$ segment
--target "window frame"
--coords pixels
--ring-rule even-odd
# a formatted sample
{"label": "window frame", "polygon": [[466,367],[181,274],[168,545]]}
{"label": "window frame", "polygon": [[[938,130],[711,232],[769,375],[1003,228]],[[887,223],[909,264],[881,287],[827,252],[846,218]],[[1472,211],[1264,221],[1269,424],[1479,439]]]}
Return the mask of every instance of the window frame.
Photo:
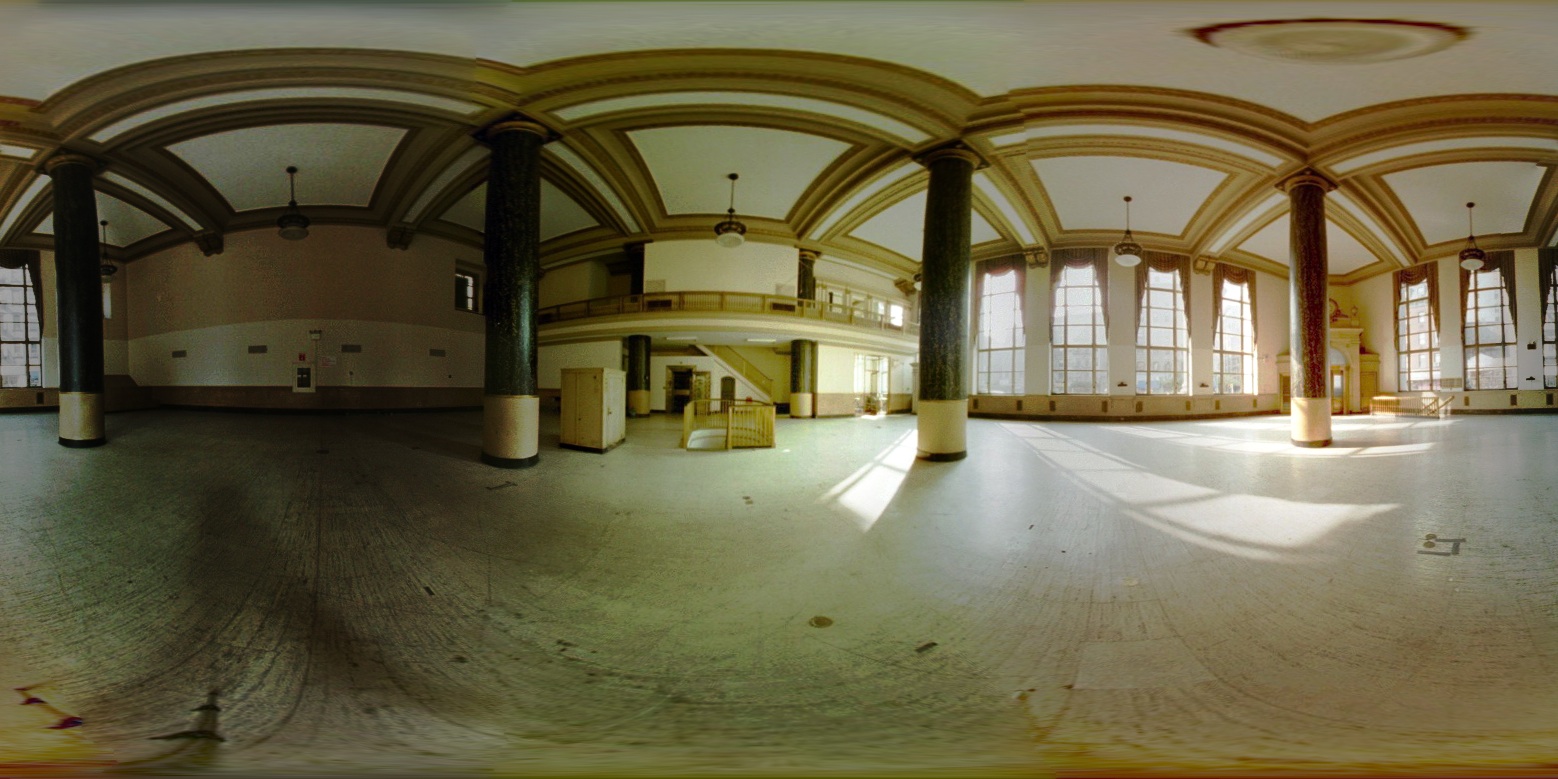
{"label": "window frame", "polygon": [[481,270],[466,263],[457,263],[454,271],[457,285],[459,279],[470,278],[470,308],[465,308],[460,306],[459,290],[457,286],[456,291],[455,310],[466,313],[483,314],[483,284],[484,280]]}
{"label": "window frame", "polygon": [[[1514,294],[1499,264],[1489,263],[1475,271],[1464,271],[1462,290],[1464,304],[1462,323],[1464,387],[1467,391],[1517,389],[1519,385],[1518,344],[1512,304]],[[1489,358],[1489,350],[1501,351],[1498,367],[1487,367],[1482,363]],[[1497,301],[1490,304],[1480,303],[1482,293],[1496,292]],[[1489,374],[1496,371],[1502,376],[1496,383],[1486,380]],[[1496,330],[1496,340],[1483,340],[1492,335],[1489,329]],[[1486,312],[1492,312],[1489,317],[1498,321],[1483,321]]]}
{"label": "window frame", "polygon": [[[1138,272],[1142,274],[1143,291],[1139,302],[1136,338],[1136,391],[1138,395],[1188,395],[1190,391],[1189,368],[1190,347],[1188,318],[1186,308],[1185,280],[1178,268],[1163,270],[1144,262]],[[1153,356],[1163,352],[1169,353],[1172,367],[1167,371],[1153,369]],[[1174,387],[1172,391],[1154,391],[1154,378],[1166,374],[1171,377]],[[1168,327],[1153,325],[1153,312],[1167,312],[1174,324]],[[1155,337],[1161,330],[1170,332],[1171,345],[1157,345]],[[1154,275],[1171,279],[1170,287],[1154,286]],[[1167,293],[1168,306],[1162,305],[1163,295],[1154,293]]]}
{"label": "window frame", "polygon": [[[1054,395],[1109,395],[1109,353],[1106,286],[1108,277],[1098,272],[1097,265],[1087,266],[1064,266],[1054,272],[1051,299],[1050,351],[1051,365],[1050,393]],[[1068,368],[1071,351],[1092,350],[1092,368]],[[1072,392],[1069,388],[1072,374],[1088,372],[1092,392]],[[1090,302],[1072,304],[1066,301],[1064,293],[1072,289],[1085,289],[1092,293]],[[1071,327],[1087,328],[1092,337],[1086,342],[1071,343],[1069,337]],[[1088,274],[1092,279],[1084,283],[1067,283],[1073,272]],[[1070,311],[1085,308],[1087,313],[1077,324],[1070,324]],[[1051,262],[1061,262],[1057,257]]]}
{"label": "window frame", "polygon": [[[1240,282],[1223,276],[1213,279],[1222,286],[1217,291],[1214,313],[1212,394],[1232,395],[1255,395],[1258,389],[1253,289],[1249,277]],[[1228,359],[1237,357],[1239,361],[1238,379],[1240,388],[1234,390],[1225,389],[1235,373],[1226,369]],[[1230,301],[1238,304],[1239,314],[1231,320],[1238,325],[1238,333],[1231,332],[1225,325],[1230,319],[1223,310]],[[1226,349],[1226,339],[1230,337],[1238,337],[1242,349]],[[1240,298],[1233,300],[1229,297],[1229,288],[1239,291]]]}
{"label": "window frame", "polygon": [[21,321],[9,324],[20,325],[21,338],[8,338],[0,329],[0,354],[8,347],[20,347],[24,383],[16,386],[6,386],[5,389],[37,389],[43,387],[44,375],[42,332],[43,326],[39,314],[33,275],[25,265],[15,269],[3,269],[9,273],[19,274],[21,282],[0,281],[0,289],[14,289],[19,291],[21,302],[4,304],[19,307],[22,315]]}
{"label": "window frame", "polygon": [[[1397,273],[1395,289],[1396,315],[1397,387],[1402,392],[1437,391],[1441,389],[1443,380],[1439,339],[1439,326],[1435,296],[1438,287],[1433,281],[1437,268],[1429,267],[1424,278],[1413,282],[1405,273]],[[1412,355],[1425,354],[1426,368],[1412,368]],[[1414,335],[1425,335],[1426,346],[1420,348],[1409,348]],[[1412,302],[1423,302],[1423,314],[1411,315]],[[1422,296],[1415,296],[1412,291],[1421,285]],[[1427,386],[1412,386],[1415,381],[1425,382]],[[1425,325],[1420,329],[1415,327],[1419,319]],[[1426,379],[1416,378],[1425,373]]]}
{"label": "window frame", "polygon": [[[1023,313],[1025,305],[1024,284],[1025,276],[1021,263],[998,262],[977,265],[974,335],[974,395],[1026,395],[1025,364],[1026,346]],[[998,333],[988,327],[1002,305],[1010,307],[1010,330],[999,340],[1010,345],[994,346]],[[1004,285],[1009,278],[1012,289],[991,293],[990,288],[991,280],[998,280]],[[1006,390],[993,389],[996,375],[1005,375]],[[1007,370],[994,370],[998,355],[1005,354]]]}

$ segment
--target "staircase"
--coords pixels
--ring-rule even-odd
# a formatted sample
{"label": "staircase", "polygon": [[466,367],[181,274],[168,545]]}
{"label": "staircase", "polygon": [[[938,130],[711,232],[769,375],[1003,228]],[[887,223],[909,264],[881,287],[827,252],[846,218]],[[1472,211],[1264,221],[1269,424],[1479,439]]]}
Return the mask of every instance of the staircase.
{"label": "staircase", "polygon": [[746,384],[752,399],[765,403],[772,402],[773,390],[773,380],[734,349],[724,345],[709,345],[697,344],[696,348],[722,363],[730,373]]}

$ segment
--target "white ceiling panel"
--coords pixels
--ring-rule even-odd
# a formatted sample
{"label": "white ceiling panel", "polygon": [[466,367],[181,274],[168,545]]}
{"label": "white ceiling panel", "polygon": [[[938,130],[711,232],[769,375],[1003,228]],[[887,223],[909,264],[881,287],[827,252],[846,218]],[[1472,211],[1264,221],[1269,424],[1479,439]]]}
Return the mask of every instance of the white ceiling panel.
{"label": "white ceiling panel", "polygon": [[562,142],[557,142],[544,147],[543,153],[551,156],[566,165],[593,187],[596,194],[604,199],[630,233],[636,233],[641,229],[639,223],[611,185],[590,165]]}
{"label": "white ceiling panel", "polygon": [[0,156],[7,156],[14,157],[26,160],[30,160],[35,154],[37,150],[30,148],[0,143]]}
{"label": "white ceiling panel", "polygon": [[978,189],[992,201],[1005,219],[1012,230],[1017,233],[1020,241],[1026,245],[1036,244],[1035,238],[1029,227],[1004,193],[995,186],[986,173],[980,172],[975,175],[974,182]]}
{"label": "white ceiling panel", "polygon": [[1181,163],[1146,158],[1078,155],[1030,160],[1053,204],[1063,230],[1107,229],[1123,231],[1125,218],[1124,196],[1131,195],[1131,227],[1134,231],[1181,235],[1198,209],[1228,175],[1219,171]]}
{"label": "white ceiling panel", "polygon": [[[922,260],[923,244],[923,226],[927,195],[924,190],[904,199],[880,212],[851,232],[849,236],[881,246],[917,261]],[[1000,238],[1000,234],[977,212],[972,212],[970,244],[975,245]]]}
{"label": "white ceiling panel", "polygon": [[1425,242],[1429,244],[1464,238],[1468,231],[1466,202],[1476,202],[1475,227],[1478,235],[1521,232],[1535,193],[1547,168],[1530,162],[1472,162],[1431,166],[1392,173],[1383,177],[1410,214]]}
{"label": "white ceiling panel", "polygon": [[[1342,275],[1375,262],[1379,259],[1349,233],[1327,219],[1326,225],[1327,255],[1328,274]],[[1290,265],[1291,254],[1290,218],[1285,213],[1239,245],[1239,249],[1265,258],[1283,265]]]}
{"label": "white ceiling panel", "polygon": [[1210,252],[1214,254],[1222,253],[1228,242],[1235,236],[1276,207],[1286,202],[1287,196],[1280,193],[1274,193],[1257,205],[1247,211],[1226,229],[1209,247]]}
{"label": "white ceiling panel", "polygon": [[[104,231],[109,245],[122,247],[169,229],[168,225],[147,213],[121,200],[101,192],[96,192],[98,218],[109,223]],[[42,220],[34,232],[50,235],[54,234],[53,215],[51,214]]]}
{"label": "white ceiling panel", "polygon": [[735,201],[736,214],[783,220],[805,190],[826,167],[850,147],[841,141],[803,133],[757,127],[696,125],[638,130],[628,134],[649,169],[668,215],[722,213],[729,207],[730,191],[729,173],[739,173]]}
{"label": "white ceiling panel", "polygon": [[796,96],[750,92],[672,92],[668,93],[646,93],[579,104],[554,111],[559,117],[572,121],[615,111],[675,106],[703,105],[779,108],[833,116],[880,130],[908,143],[918,143],[928,139],[929,135],[911,125],[878,113],[830,101]]}
{"label": "white ceiling panel", "polygon": [[[540,240],[544,241],[561,235],[595,226],[597,222],[575,201],[551,183],[543,180],[541,184],[541,231]],[[485,229],[485,202],[487,189],[486,184],[482,184],[460,199],[440,217],[444,220],[465,226],[480,232]]]}
{"label": "white ceiling panel", "polygon": [[183,220],[183,224],[177,226],[194,231],[199,222],[184,211],[157,193],[129,178],[111,171],[100,173],[101,177],[133,191],[165,209],[172,214]]}
{"label": "white ceiling panel", "polygon": [[842,218],[866,200],[887,187],[924,168],[916,162],[907,162],[897,168],[861,187],[835,208],[811,233],[811,237],[815,238],[827,232]]}
{"label": "white ceiling panel", "polygon": [[490,151],[486,146],[476,145],[466,151],[431,181],[406,213],[406,221],[414,221],[421,217],[422,211],[458,177],[466,173],[480,160],[490,156]]}
{"label": "white ceiling panel", "polygon": [[1343,174],[1380,162],[1434,152],[1467,149],[1497,149],[1512,148],[1537,149],[1558,153],[1558,139],[1533,137],[1505,136],[1453,138],[1406,144],[1359,155],[1331,165],[1333,171]]}
{"label": "white ceiling panel", "polygon": [[1083,125],[1044,126],[1028,128],[1022,133],[1023,139],[1038,139],[1080,136],[1120,136],[1152,138],[1187,143],[1226,151],[1270,167],[1280,164],[1284,159],[1261,149],[1213,135],[1149,126],[1114,124],[1089,124]]}
{"label": "white ceiling panel", "polygon": [[194,138],[168,147],[215,186],[236,212],[287,205],[288,196],[287,165],[297,165],[297,198],[300,206],[323,205],[368,206],[375,186],[388,160],[406,131],[400,128],[354,124],[288,124],[246,128]]}
{"label": "white ceiling panel", "polygon": [[246,90],[198,97],[175,102],[141,112],[95,132],[90,138],[95,141],[106,142],[125,132],[161,119],[197,109],[264,100],[335,99],[357,99],[399,103],[441,110],[461,115],[468,114],[482,108],[481,104],[419,93],[385,89],[340,87],[289,87]]}

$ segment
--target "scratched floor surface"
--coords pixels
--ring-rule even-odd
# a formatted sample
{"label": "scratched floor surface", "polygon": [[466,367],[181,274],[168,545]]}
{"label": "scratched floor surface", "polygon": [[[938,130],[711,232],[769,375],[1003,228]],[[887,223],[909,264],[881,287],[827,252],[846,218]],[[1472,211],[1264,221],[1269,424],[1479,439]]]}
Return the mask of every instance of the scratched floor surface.
{"label": "scratched floor surface", "polygon": [[1038,775],[1089,770],[1104,775],[1541,773],[1558,743],[1558,416],[1337,420],[1335,448],[1294,450],[1285,418],[1123,425],[971,421],[969,460],[941,465],[914,462],[914,419],[781,421],[773,451],[680,452],[674,419],[629,420],[628,443],[604,456],[556,449],[555,416],[547,419],[540,466],[519,472],[478,465],[478,413],[306,416],[152,411],[109,416],[110,446],[85,452],[59,448],[51,414],[0,415],[0,628],[0,763],[0,767],[165,774],[709,774]]}

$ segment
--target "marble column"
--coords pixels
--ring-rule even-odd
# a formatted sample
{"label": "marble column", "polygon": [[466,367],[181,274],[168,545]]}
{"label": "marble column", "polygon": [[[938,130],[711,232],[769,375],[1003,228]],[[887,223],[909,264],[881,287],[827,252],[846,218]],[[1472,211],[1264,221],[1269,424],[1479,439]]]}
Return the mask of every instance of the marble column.
{"label": "marble column", "polygon": [[797,339],[791,341],[790,382],[790,417],[795,418],[811,418],[815,416],[815,400],[817,357],[818,342],[812,340]]}
{"label": "marble column", "polygon": [[814,300],[816,296],[815,264],[820,255],[817,251],[806,249],[799,249],[796,297],[803,300]]}
{"label": "marble column", "polygon": [[981,158],[960,143],[935,149],[918,159],[929,169],[930,177],[924,223],[921,281],[920,370],[917,410],[918,457],[930,461],[952,461],[966,458],[969,330],[970,322],[972,175]]}
{"label": "marble column", "polygon": [[545,127],[520,118],[494,123],[480,134],[491,149],[486,200],[485,251],[486,277],[484,287],[486,335],[482,461],[495,467],[522,468],[534,465],[539,459],[539,398],[537,394],[537,318],[540,265],[540,197],[541,147],[553,137]]}
{"label": "marble column", "polygon": [[1288,179],[1281,185],[1290,198],[1290,268],[1291,442],[1299,447],[1323,447],[1332,444],[1332,431],[1327,360],[1329,315],[1328,304],[1328,269],[1324,202],[1325,194],[1335,185],[1314,172],[1306,170]]}
{"label": "marble column", "polygon": [[103,314],[98,223],[93,178],[98,166],[90,157],[64,152],[45,161],[44,170],[52,179],[60,385],[59,390],[59,444],[73,448],[95,447],[106,443],[103,406],[104,374]]}
{"label": "marble column", "polygon": [[631,335],[626,338],[628,357],[628,366],[626,380],[627,416],[631,418],[649,416],[651,412],[650,368],[651,338],[647,335]]}

